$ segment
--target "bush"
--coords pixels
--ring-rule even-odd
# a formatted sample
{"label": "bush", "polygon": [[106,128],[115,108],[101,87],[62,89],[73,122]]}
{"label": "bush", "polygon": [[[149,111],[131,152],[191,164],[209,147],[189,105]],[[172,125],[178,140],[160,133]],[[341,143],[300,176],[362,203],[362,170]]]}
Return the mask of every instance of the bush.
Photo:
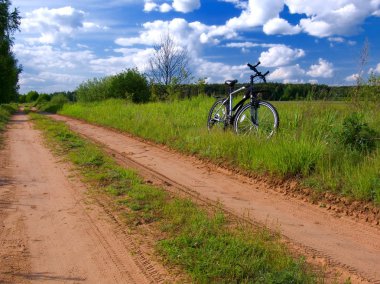
{"label": "bush", "polygon": [[42,111],[54,113],[58,112],[62,108],[65,103],[69,102],[69,100],[65,95],[61,94],[57,95],[56,95],[51,98],[50,102],[48,102],[40,107],[41,112]]}
{"label": "bush", "polygon": [[149,101],[150,97],[150,91],[146,77],[136,69],[129,69],[119,74],[99,79],[96,78],[81,84],[76,91],[78,101],[83,102],[99,101],[114,98],[130,99],[132,101],[136,103],[141,103]]}
{"label": "bush", "polygon": [[26,95],[19,95],[18,100],[18,102],[22,104],[26,102]]}
{"label": "bush", "polygon": [[37,100],[36,100],[34,105],[36,106],[41,105],[50,101],[51,100],[51,96],[50,96],[47,94],[43,94],[39,95],[39,96]]}
{"label": "bush", "polygon": [[344,119],[341,132],[339,133],[339,137],[341,141],[344,145],[361,152],[369,152],[373,151],[376,147],[376,140],[378,133],[373,129],[369,127],[367,123],[363,122],[359,114],[355,112],[351,114]]}
{"label": "bush", "polygon": [[28,92],[25,99],[27,103],[33,102],[37,100],[39,96],[39,93],[35,91],[31,91],[29,92]]}

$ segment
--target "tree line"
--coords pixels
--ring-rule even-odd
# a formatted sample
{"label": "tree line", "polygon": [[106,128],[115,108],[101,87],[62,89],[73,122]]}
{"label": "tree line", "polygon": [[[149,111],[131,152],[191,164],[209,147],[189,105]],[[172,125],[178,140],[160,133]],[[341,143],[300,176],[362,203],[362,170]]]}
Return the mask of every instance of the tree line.
{"label": "tree line", "polygon": [[19,65],[11,49],[14,42],[14,33],[19,29],[20,21],[19,11],[15,8],[12,12],[10,9],[11,3],[9,0],[0,0],[0,103],[6,103],[17,100],[19,86],[18,83],[18,77],[22,69]]}

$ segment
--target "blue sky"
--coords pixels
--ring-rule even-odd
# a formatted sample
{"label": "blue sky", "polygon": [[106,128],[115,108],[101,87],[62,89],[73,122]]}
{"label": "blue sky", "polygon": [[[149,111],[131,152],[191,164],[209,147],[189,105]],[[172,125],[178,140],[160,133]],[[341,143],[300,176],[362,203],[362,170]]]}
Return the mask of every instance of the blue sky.
{"label": "blue sky", "polygon": [[[153,48],[168,31],[179,47],[189,50],[192,73],[195,79],[206,78],[208,82],[222,82],[226,79],[238,78],[240,82],[247,82],[249,71],[245,64],[249,62],[254,63],[260,59],[262,71],[271,70],[269,81],[286,82],[322,83],[332,85],[353,85],[358,74],[366,77],[371,72],[380,73],[380,0],[216,0],[92,0],[68,1],[12,0],[13,7],[18,8],[22,17],[21,32],[17,33],[13,50],[24,70],[20,78],[21,94],[35,89],[40,92],[71,91],[86,80],[118,73],[127,68],[137,67],[142,72],[146,71]],[[369,45],[368,63],[361,69],[360,56],[367,38]]]}

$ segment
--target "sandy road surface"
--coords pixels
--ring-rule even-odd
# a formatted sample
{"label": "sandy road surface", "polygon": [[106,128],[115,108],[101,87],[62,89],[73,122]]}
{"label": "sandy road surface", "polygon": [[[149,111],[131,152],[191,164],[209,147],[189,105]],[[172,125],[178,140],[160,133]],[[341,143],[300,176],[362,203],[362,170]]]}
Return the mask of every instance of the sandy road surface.
{"label": "sandy road surface", "polygon": [[73,119],[57,115],[51,116],[58,120],[64,121],[74,130],[89,138],[102,144],[122,160],[132,162],[143,173],[149,173],[175,187],[180,187],[198,198],[212,202],[219,202],[230,211],[260,223],[280,230],[283,235],[316,257],[326,260],[329,265],[335,265],[354,275],[359,275],[372,282],[380,282],[380,229],[376,227],[357,222],[347,217],[337,217],[325,209],[283,195],[268,189],[267,184],[251,180],[237,178],[233,174],[211,169],[203,163],[192,158],[182,156],[164,149],[117,132]]}
{"label": "sandy road surface", "polygon": [[139,251],[130,251],[133,245],[123,229],[117,226],[97,203],[88,203],[90,197],[84,193],[83,185],[67,177],[70,173],[63,163],[57,163],[57,159],[44,147],[39,132],[33,129],[26,115],[19,114],[12,117],[6,136],[6,145],[0,154],[0,283],[126,283],[155,283],[163,281],[159,269],[155,269],[150,262],[142,257],[138,258]]}

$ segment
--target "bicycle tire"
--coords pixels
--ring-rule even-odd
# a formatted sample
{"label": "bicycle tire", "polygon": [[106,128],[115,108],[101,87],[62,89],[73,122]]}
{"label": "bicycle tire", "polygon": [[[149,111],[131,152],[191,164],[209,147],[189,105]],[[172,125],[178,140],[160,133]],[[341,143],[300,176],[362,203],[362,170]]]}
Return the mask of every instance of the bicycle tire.
{"label": "bicycle tire", "polygon": [[222,103],[226,100],[224,99],[219,99],[214,103],[210,109],[208,116],[207,125],[208,130],[210,131],[216,127],[219,129],[223,129],[224,130],[226,129],[227,121],[227,109],[225,105]]}
{"label": "bicycle tire", "polygon": [[273,105],[268,102],[264,101],[257,102],[257,106],[253,106],[250,104],[243,106],[235,116],[234,125],[234,129],[237,134],[248,135],[252,134],[264,137],[269,138],[274,135],[279,126],[279,117],[278,113],[276,109]]}

